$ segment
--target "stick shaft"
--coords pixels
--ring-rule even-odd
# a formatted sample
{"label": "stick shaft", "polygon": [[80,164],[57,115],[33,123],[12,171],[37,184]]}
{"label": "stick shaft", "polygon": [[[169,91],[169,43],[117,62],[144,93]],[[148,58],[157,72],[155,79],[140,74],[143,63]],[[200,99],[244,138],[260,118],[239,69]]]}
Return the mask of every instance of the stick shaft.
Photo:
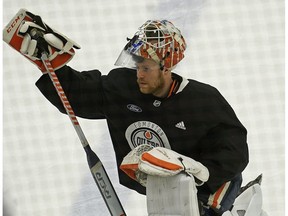
{"label": "stick shaft", "polygon": [[67,97],[51,64],[48,58],[46,53],[42,53],[41,59],[57,92],[62,103],[72,123],[77,134],[86,153],[89,166],[94,179],[108,208],[109,211],[112,216],[124,216],[126,215],[118,197],[112,184],[102,163],[96,154],[92,151],[79,123],[73,110]]}

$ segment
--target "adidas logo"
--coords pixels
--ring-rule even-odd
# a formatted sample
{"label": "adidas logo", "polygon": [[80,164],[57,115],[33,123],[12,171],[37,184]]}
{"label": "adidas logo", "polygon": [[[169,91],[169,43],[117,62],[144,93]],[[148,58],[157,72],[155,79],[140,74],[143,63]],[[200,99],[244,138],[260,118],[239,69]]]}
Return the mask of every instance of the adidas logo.
{"label": "adidas logo", "polygon": [[186,128],[183,121],[182,121],[178,123],[174,126],[176,127],[183,130],[186,130]]}

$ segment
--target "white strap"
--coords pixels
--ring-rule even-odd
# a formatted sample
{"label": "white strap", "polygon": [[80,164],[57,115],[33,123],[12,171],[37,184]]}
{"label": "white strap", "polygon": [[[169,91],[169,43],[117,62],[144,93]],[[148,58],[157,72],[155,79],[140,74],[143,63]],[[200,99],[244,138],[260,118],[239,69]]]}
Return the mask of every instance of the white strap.
{"label": "white strap", "polygon": [[160,63],[160,60],[155,51],[154,51],[150,46],[147,50],[148,53],[151,58],[158,63]]}
{"label": "white strap", "polygon": [[39,30],[45,31],[45,29],[44,29],[40,26],[32,22],[28,21],[23,21],[23,23],[19,30],[20,33],[27,33],[27,32],[29,28],[29,27],[34,28],[41,29]]}

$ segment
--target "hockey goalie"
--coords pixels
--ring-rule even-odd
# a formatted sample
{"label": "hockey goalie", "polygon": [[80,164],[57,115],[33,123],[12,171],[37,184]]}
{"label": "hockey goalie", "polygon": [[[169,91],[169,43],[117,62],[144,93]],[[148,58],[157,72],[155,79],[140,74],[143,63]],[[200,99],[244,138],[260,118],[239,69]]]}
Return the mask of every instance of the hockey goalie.
{"label": "hockey goalie", "polygon": [[187,79],[173,71],[177,65],[184,57],[186,42],[180,30],[167,20],[147,20],[128,42],[120,54],[115,64],[122,67],[111,70],[107,75],[103,75],[98,69],[80,72],[67,65],[74,55],[76,49],[81,48],[78,44],[49,26],[39,17],[25,10],[21,10],[3,30],[3,39],[11,46],[39,68],[43,74],[35,84],[43,95],[63,114],[68,114],[62,104],[41,60],[41,54],[45,52],[60,81],[67,96],[67,101],[71,103],[76,116],[89,119],[106,119],[115,153],[120,184],[147,196],[148,216],[268,216],[262,209],[262,197],[260,185],[261,177],[241,188],[242,180],[242,173],[249,161],[248,157],[247,132],[232,108],[216,88],[192,79]]}

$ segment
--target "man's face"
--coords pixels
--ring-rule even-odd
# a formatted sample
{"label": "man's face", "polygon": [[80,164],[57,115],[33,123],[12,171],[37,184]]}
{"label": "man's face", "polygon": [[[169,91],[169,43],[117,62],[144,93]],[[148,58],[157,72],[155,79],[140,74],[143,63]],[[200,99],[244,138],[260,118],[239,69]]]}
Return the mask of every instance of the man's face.
{"label": "man's face", "polygon": [[135,64],[137,65],[137,82],[139,86],[140,91],[145,94],[152,94],[156,96],[157,96],[163,91],[164,83],[163,71],[160,70],[160,68],[159,64],[154,61],[149,59],[145,59],[143,62]]}

